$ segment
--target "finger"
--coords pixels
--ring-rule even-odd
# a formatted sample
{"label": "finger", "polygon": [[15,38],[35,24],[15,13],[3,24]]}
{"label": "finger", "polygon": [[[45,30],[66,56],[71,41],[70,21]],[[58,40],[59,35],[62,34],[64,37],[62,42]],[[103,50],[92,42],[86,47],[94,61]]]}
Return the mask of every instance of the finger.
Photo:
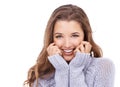
{"label": "finger", "polygon": [[62,55],[62,53],[58,46],[55,45],[55,43],[52,43],[48,46],[47,51],[49,56],[53,55],[58,54]]}
{"label": "finger", "polygon": [[85,53],[90,53],[92,46],[89,42],[85,41],[84,41],[81,43],[85,45],[84,46],[85,50],[84,49]]}
{"label": "finger", "polygon": [[62,53],[60,49],[58,49],[57,52],[58,54],[62,55]]}
{"label": "finger", "polygon": [[54,46],[56,44],[54,42],[49,45],[50,46]]}
{"label": "finger", "polygon": [[83,41],[80,43],[85,45],[86,44],[91,44],[87,41]]}
{"label": "finger", "polygon": [[56,47],[54,46],[52,46],[48,48],[47,51],[49,56],[56,54],[58,51]]}
{"label": "finger", "polygon": [[54,53],[54,43],[52,43],[48,46],[47,50],[49,56],[50,55]]}
{"label": "finger", "polygon": [[51,43],[48,47],[47,49],[48,51],[51,47],[55,45],[55,43]]}
{"label": "finger", "polygon": [[83,54],[85,51],[84,44],[81,44],[79,50],[80,48],[80,50]]}

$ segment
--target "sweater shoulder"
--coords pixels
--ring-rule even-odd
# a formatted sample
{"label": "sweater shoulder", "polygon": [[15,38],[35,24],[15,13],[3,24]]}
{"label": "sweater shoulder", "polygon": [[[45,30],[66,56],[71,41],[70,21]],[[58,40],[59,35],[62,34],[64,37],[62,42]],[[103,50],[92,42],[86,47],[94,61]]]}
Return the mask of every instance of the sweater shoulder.
{"label": "sweater shoulder", "polygon": [[[85,73],[87,84],[90,85],[92,87],[94,85],[96,85],[94,86],[96,87],[97,84],[98,85],[106,85],[104,84],[108,85],[112,85],[114,81],[112,80],[114,80],[115,68],[113,61],[109,60],[111,59],[105,58],[93,58],[93,59],[90,64],[86,71],[86,75]],[[105,86],[106,87],[113,87],[111,86]],[[104,87],[104,86],[100,86],[100,87]],[[95,84],[93,84],[94,82]]]}
{"label": "sweater shoulder", "polygon": [[88,75],[92,74],[93,76],[96,75],[103,74],[101,75],[106,75],[111,73],[114,74],[115,72],[115,66],[112,60],[111,60],[107,58],[93,58],[90,64],[89,63],[89,67],[88,67],[86,72],[90,74]]}
{"label": "sweater shoulder", "polygon": [[93,60],[91,64],[91,65],[95,65],[95,68],[100,68],[104,69],[109,68],[113,68],[114,66],[114,65],[113,61],[107,58],[101,58],[103,57],[99,58],[93,58]]}

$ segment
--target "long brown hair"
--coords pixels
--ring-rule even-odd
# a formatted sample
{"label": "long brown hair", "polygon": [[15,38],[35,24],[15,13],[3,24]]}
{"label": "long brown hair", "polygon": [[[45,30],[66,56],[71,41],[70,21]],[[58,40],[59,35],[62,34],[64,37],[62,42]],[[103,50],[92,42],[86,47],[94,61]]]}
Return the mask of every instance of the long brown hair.
{"label": "long brown hair", "polygon": [[56,21],[61,20],[65,20],[69,21],[73,20],[78,22],[81,26],[84,32],[84,40],[90,42],[91,46],[92,44],[92,48],[91,50],[92,56],[97,57],[95,58],[103,56],[102,55],[102,51],[100,47],[95,43],[92,37],[92,32],[88,17],[87,16],[85,12],[79,7],[75,5],[67,4],[69,5],[63,5],[54,10],[54,11],[51,16],[46,27],[44,39],[44,45],[41,52],[40,53],[37,60],[36,64],[29,69],[28,73],[28,77],[26,81],[24,83],[29,85],[29,87],[32,87],[32,85],[35,79],[37,80],[40,76],[40,78],[44,78],[47,75],[55,71],[54,67],[52,66],[48,60],[48,55],[46,50],[49,45],[49,44],[53,42],[53,32],[54,26],[56,22]]}

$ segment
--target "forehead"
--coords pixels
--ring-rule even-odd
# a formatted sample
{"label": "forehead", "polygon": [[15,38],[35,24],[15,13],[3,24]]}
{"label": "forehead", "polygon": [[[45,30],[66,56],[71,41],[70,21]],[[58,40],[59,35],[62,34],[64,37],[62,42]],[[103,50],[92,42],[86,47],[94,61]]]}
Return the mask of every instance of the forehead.
{"label": "forehead", "polygon": [[66,33],[73,32],[83,32],[83,30],[79,22],[75,21],[71,20],[73,21],[70,21],[60,20],[56,22],[54,28],[54,33],[59,32],[68,32]]}

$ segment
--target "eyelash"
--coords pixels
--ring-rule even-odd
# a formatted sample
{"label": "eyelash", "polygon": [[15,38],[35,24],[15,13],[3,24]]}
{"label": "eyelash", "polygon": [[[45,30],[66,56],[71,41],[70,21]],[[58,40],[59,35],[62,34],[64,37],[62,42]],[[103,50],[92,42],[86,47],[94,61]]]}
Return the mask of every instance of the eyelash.
{"label": "eyelash", "polygon": [[72,37],[79,37],[79,35],[72,35]]}
{"label": "eyelash", "polygon": [[56,38],[61,38],[63,36],[59,35],[57,36],[54,37]]}
{"label": "eyelash", "polygon": [[[64,36],[59,35],[57,36],[54,37],[56,38],[62,38]],[[70,37],[79,37],[79,35],[73,35]]]}

